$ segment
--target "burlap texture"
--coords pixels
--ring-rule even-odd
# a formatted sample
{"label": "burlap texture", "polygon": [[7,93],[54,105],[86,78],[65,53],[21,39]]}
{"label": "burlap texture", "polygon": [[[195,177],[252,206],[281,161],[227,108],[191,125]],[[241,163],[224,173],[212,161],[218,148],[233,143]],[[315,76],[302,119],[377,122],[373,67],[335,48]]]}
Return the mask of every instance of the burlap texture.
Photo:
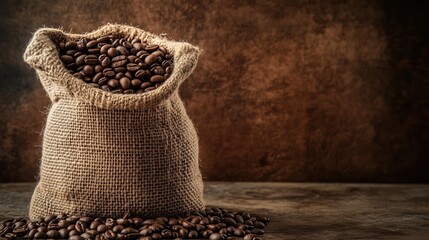
{"label": "burlap texture", "polygon": [[[187,43],[171,41],[140,29],[124,25],[108,24],[91,33],[83,34],[70,34],[59,29],[45,28],[40,29],[35,33],[24,54],[25,61],[35,69],[52,102],[43,134],[43,146],[39,180],[31,200],[29,215],[31,219],[41,215],[56,213],[81,214],[116,217],[121,217],[127,212],[147,217],[182,213],[189,210],[200,210],[204,208],[203,193],[203,184],[199,166],[197,133],[186,112],[178,92],[178,87],[191,73],[197,64],[199,49]],[[175,67],[171,76],[156,90],[140,94],[115,94],[90,87],[82,81],[73,77],[62,64],[56,46],[56,41],[66,39],[95,38],[108,34],[136,38],[162,46],[174,54]]]}

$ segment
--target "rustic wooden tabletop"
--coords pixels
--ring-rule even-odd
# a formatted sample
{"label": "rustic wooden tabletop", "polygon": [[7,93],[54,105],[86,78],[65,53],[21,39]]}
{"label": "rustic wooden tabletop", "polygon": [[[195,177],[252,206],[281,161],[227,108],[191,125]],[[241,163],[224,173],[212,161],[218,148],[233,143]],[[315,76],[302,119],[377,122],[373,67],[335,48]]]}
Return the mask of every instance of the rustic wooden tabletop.
{"label": "rustic wooden tabletop", "polygon": [[[231,209],[244,210],[269,216],[271,220],[263,236],[264,240],[303,239],[410,239],[417,240],[429,239],[429,185],[381,184],[348,184],[304,183],[279,183],[205,182],[205,198],[208,206],[218,206]],[[0,184],[0,220],[22,216],[27,216],[28,206],[35,183],[13,183],[11,184]]]}

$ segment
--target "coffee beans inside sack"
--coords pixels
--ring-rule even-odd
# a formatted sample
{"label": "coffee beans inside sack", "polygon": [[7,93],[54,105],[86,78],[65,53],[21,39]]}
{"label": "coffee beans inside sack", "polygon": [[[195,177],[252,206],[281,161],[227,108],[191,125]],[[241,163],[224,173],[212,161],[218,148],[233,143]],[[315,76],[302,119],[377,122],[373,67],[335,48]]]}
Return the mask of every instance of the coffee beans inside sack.
{"label": "coffee beans inside sack", "polygon": [[86,38],[59,42],[58,47],[60,53],[60,57],[66,67],[74,77],[78,78],[97,88],[115,93],[141,93],[150,91],[155,89],[167,79],[172,73],[174,65],[173,62],[173,55],[167,51],[165,47],[154,44],[149,44],[136,38],[115,37],[114,35],[107,35],[94,39],[90,39]]}
{"label": "coffee beans inside sack", "polygon": [[172,41],[133,27],[122,25],[108,24],[93,32],[85,34],[70,34],[59,29],[42,28],[35,33],[24,54],[24,60],[35,69],[43,86],[52,102],[47,117],[43,133],[42,153],[40,167],[40,178],[32,196],[29,213],[30,219],[59,213],[80,216],[120,218],[127,213],[134,216],[147,217],[165,216],[204,209],[203,184],[199,166],[197,132],[187,114],[178,92],[179,86],[192,72],[197,64],[199,49],[189,43]]}

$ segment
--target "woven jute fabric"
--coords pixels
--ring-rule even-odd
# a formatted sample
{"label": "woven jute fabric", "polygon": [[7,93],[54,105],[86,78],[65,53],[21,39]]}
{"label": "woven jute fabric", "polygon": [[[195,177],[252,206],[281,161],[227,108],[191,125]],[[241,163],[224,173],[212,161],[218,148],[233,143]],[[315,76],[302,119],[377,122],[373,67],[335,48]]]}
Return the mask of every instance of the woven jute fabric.
{"label": "woven jute fabric", "polygon": [[[199,49],[189,43],[172,41],[131,26],[112,24],[108,24],[95,31],[84,34],[70,34],[59,29],[47,28],[40,29],[35,33],[24,54],[24,60],[35,69],[52,103],[47,118],[43,134],[42,158],[40,168],[40,177],[30,203],[29,217],[33,219],[38,216],[59,213],[98,216],[123,217],[126,213],[149,217],[182,213],[191,210],[202,210],[204,207],[202,178],[199,167],[198,148],[198,137],[194,126],[188,116],[178,93],[179,86],[192,72],[197,64]],[[108,34],[123,37],[137,38],[152,44],[158,44],[174,54],[175,67],[171,76],[155,90],[139,94],[115,94],[91,87],[82,81],[72,76],[62,64],[56,45],[58,41],[86,38],[96,38]]]}

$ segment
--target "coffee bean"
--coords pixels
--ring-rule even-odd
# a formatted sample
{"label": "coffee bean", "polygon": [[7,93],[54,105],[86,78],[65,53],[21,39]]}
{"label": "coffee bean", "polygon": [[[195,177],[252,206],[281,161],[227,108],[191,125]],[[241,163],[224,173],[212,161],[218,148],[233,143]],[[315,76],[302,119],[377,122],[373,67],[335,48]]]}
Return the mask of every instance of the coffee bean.
{"label": "coffee bean", "polygon": [[222,240],[224,239],[222,235],[218,233],[214,233],[210,235],[209,239],[212,240]]}
{"label": "coffee bean", "polygon": [[69,41],[65,43],[64,48],[69,50],[71,49],[75,49],[77,46],[77,42],[75,41]]}
{"label": "coffee bean", "polygon": [[149,236],[154,232],[150,229],[147,228],[142,230],[141,229],[140,234],[142,234],[144,236]]}
{"label": "coffee bean", "polygon": [[191,230],[188,235],[188,238],[192,238],[190,239],[194,238],[198,238],[198,234],[199,235],[197,231],[193,230]]}
{"label": "coffee bean", "polygon": [[121,72],[126,72],[127,69],[124,67],[118,67],[114,68],[114,71],[118,73]]}
{"label": "coffee bean", "polygon": [[104,232],[104,236],[109,239],[115,238],[116,237],[116,233],[115,232],[111,230],[108,230]]}
{"label": "coffee bean", "polygon": [[265,229],[265,224],[261,222],[257,221],[254,223],[254,227],[263,229],[264,227]]}
{"label": "coffee bean", "polygon": [[69,231],[67,229],[63,228],[58,231],[60,238],[64,239],[68,237],[69,235]]}
{"label": "coffee bean", "polygon": [[160,47],[157,45],[149,45],[145,47],[145,50],[149,52],[157,51],[156,50]]}
{"label": "coffee bean", "polygon": [[97,37],[97,42],[100,43],[106,43],[110,41],[110,36],[103,36],[98,38]]}
{"label": "coffee bean", "polygon": [[139,70],[135,73],[135,77],[141,79],[144,77],[146,72],[143,70]]}
{"label": "coffee bean", "polygon": [[153,233],[151,236],[151,238],[155,240],[158,239],[162,239],[162,236],[158,233]]}
{"label": "coffee bean", "polygon": [[59,232],[56,230],[50,230],[46,233],[46,237],[49,238],[59,238],[60,236]]}
{"label": "coffee bean", "polygon": [[238,214],[237,213],[234,217],[235,221],[238,223],[243,223],[244,221],[242,216]]}
{"label": "coffee bean", "polygon": [[83,68],[83,72],[85,75],[90,77],[94,75],[94,67],[93,67],[90,65],[85,65],[84,70]]}
{"label": "coffee bean", "polygon": [[37,232],[36,234],[35,232],[34,238],[37,239],[42,239],[46,238],[46,236],[45,232]]}
{"label": "coffee bean", "polygon": [[83,55],[78,56],[75,61],[75,63],[77,66],[81,66],[85,63],[84,61],[86,56],[88,55],[84,54],[81,54]]}
{"label": "coffee bean", "polygon": [[161,82],[165,81],[165,78],[163,76],[157,75],[155,75],[150,78],[150,82],[155,83]]}
{"label": "coffee bean", "polygon": [[141,68],[137,65],[139,64],[132,63],[128,63],[127,66],[127,70],[131,72],[134,72],[140,69]]}
{"label": "coffee bean", "polygon": [[255,240],[253,239],[257,236],[254,234],[246,234],[243,239],[244,240]]}
{"label": "coffee bean", "polygon": [[103,71],[103,75],[106,77],[114,77],[116,75],[115,71],[112,70],[114,69],[104,69]]}
{"label": "coffee bean", "polygon": [[119,53],[123,55],[128,56],[129,54],[128,50],[124,47],[123,46],[120,46],[116,47],[116,49]]}
{"label": "coffee bean", "polygon": [[68,55],[61,55],[60,58],[65,64],[69,64],[74,62],[74,58],[72,56]]}
{"label": "coffee bean", "polygon": [[87,48],[93,48],[97,46],[98,42],[97,40],[91,40],[93,41],[89,41],[86,45]]}
{"label": "coffee bean", "polygon": [[145,56],[144,63],[147,64],[149,66],[156,62],[157,60],[157,56],[156,56],[152,54],[148,55],[146,58]]}
{"label": "coffee bean", "polygon": [[121,67],[126,65],[128,61],[127,59],[123,59],[125,60],[120,60],[116,61],[112,60],[111,65],[112,69],[113,68]]}
{"label": "coffee bean", "polygon": [[119,81],[120,85],[122,88],[122,89],[126,90],[130,88],[131,84],[130,78],[129,80],[127,77],[122,77]]}

